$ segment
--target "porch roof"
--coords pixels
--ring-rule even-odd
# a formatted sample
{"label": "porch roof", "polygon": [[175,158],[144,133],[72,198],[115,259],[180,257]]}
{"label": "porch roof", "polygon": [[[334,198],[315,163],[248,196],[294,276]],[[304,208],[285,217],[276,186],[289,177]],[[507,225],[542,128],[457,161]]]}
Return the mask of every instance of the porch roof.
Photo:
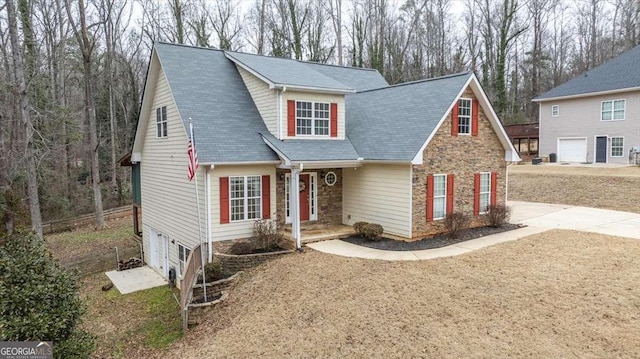
{"label": "porch roof", "polygon": [[274,150],[280,156],[287,160],[296,162],[311,161],[357,161],[359,156],[352,144],[348,139],[342,140],[301,140],[297,139],[279,140],[270,133],[266,132],[261,134],[266,144]]}

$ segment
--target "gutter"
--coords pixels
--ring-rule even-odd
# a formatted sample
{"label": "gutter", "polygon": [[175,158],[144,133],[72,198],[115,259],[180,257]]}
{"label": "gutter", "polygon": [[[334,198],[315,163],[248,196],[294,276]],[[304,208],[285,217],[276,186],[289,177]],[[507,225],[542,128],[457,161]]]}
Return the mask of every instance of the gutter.
{"label": "gutter", "polygon": [[640,87],[631,87],[629,88],[618,89],[595,92],[590,92],[578,94],[562,96],[553,97],[545,98],[539,98],[533,99],[530,101],[540,103],[544,102],[569,99],[578,98],[591,97],[603,95],[622,93],[625,92],[640,91]]}

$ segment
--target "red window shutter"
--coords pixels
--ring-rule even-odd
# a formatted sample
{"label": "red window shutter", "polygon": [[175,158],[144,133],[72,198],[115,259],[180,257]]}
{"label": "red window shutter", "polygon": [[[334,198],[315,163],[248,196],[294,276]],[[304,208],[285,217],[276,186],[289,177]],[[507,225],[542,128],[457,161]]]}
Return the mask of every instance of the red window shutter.
{"label": "red window shutter", "polygon": [[478,216],[480,212],[480,173],[475,173],[474,176],[474,216]]}
{"label": "red window shutter", "polygon": [[338,108],[337,103],[331,103],[330,106],[330,136],[333,137],[337,137],[338,135]]}
{"label": "red window shutter", "polygon": [[433,213],[434,191],[434,179],[432,175],[428,175],[427,178],[427,183],[426,206],[426,221],[428,222],[433,221]]}
{"label": "red window shutter", "polygon": [[472,136],[477,136],[478,134],[478,120],[479,116],[478,101],[477,99],[473,99],[472,102],[472,121],[471,126]]}
{"label": "red window shutter", "polygon": [[458,127],[459,121],[458,117],[459,109],[459,102],[456,100],[452,110],[452,123],[451,132],[452,136],[457,136],[458,134]]}
{"label": "red window shutter", "polygon": [[295,100],[288,100],[287,103],[287,130],[288,136],[295,136],[296,132],[296,109]]}
{"label": "red window shutter", "polygon": [[230,223],[229,208],[229,177],[219,177],[220,191],[220,224]]}
{"label": "red window shutter", "polygon": [[270,204],[270,175],[263,175],[262,178],[262,219],[270,219],[270,211],[271,213]]}
{"label": "red window shutter", "polygon": [[449,174],[448,176],[447,174],[447,190],[446,207],[446,211],[447,215],[452,213],[454,208],[454,176],[453,174]]}
{"label": "red window shutter", "polygon": [[491,172],[491,186],[490,203],[492,206],[496,205],[497,193],[497,173],[495,172]]}

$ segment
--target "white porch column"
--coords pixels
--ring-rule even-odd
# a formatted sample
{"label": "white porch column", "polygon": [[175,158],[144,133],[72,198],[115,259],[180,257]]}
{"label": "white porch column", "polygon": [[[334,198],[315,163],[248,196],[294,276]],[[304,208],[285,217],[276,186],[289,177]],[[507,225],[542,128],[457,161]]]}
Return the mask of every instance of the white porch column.
{"label": "white porch column", "polygon": [[296,248],[299,249],[301,248],[300,219],[299,202],[300,195],[299,188],[300,169],[292,168],[291,170],[290,187],[289,191],[290,195],[290,212],[292,227],[292,235],[296,242]]}

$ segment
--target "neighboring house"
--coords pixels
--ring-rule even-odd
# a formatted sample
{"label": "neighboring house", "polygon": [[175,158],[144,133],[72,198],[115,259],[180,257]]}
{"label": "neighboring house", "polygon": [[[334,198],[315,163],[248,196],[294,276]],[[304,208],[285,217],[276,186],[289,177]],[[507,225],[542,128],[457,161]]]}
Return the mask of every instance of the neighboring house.
{"label": "neighboring house", "polygon": [[187,180],[188,123],[192,122],[200,166],[197,172],[202,236],[208,243],[252,237],[254,220],[269,218],[292,227],[292,235],[300,246],[301,222],[336,225],[367,221],[381,224],[387,234],[403,238],[416,238],[442,231],[444,215],[454,210],[474,216],[476,225],[489,204],[505,202],[506,164],[519,158],[474,75],[467,73],[391,86],[374,70],[343,67],[194,47],[157,43],[152,52],[131,160],[140,165],[143,237],[145,261],[166,275],[169,266],[182,267],[190,249],[198,244],[198,215],[194,183]]}
{"label": "neighboring house", "polygon": [[539,151],[541,156],[547,156],[551,153],[556,153],[560,162],[586,162],[628,164],[631,149],[635,146],[640,146],[640,45],[598,66],[537,97],[534,101],[539,103],[539,132],[540,138]]}

